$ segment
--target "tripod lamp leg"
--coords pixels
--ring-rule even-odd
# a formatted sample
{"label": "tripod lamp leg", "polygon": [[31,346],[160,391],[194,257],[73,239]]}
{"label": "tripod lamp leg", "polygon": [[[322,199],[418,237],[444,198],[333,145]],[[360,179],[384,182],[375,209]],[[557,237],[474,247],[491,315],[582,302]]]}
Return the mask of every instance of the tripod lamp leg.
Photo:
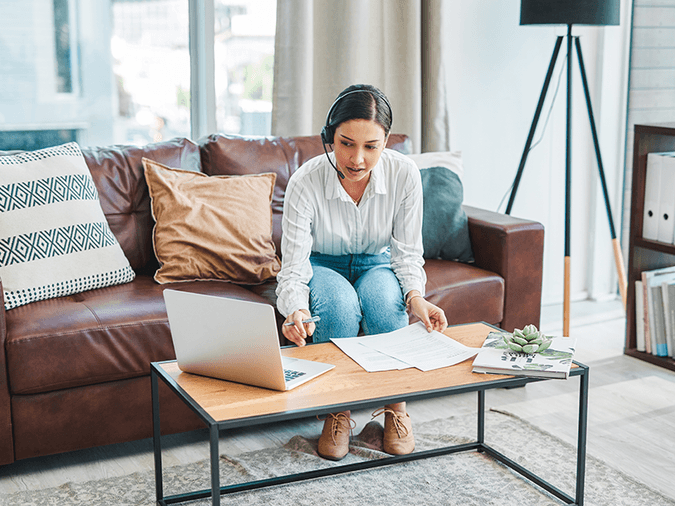
{"label": "tripod lamp leg", "polygon": [[588,114],[598,166],[599,175],[602,189],[614,252],[615,262],[618,279],[619,288],[623,303],[624,309],[626,311],[626,300],[627,284],[624,263],[619,242],[616,233],[614,225],[607,186],[599,144],[598,136],[591,102],[589,89],[579,37],[575,37],[575,44],[578,57],[578,61],[587,107]]}
{"label": "tripod lamp leg", "polygon": [[625,272],[624,262],[619,241],[617,238],[612,239],[616,269],[618,276],[619,287],[624,309],[624,311],[626,310],[627,296],[627,284]]}
{"label": "tripod lamp leg", "polygon": [[570,257],[566,256],[564,260],[564,291],[563,314],[563,337],[570,337]]}
{"label": "tripod lamp leg", "polygon": [[553,73],[558,55],[564,38],[560,35],[557,39],[539,99],[528,136],[515,179],[513,183],[511,192],[505,214],[510,215],[525,165],[532,143],[536,129],[541,113]]}
{"label": "tripod lamp leg", "polygon": [[570,333],[570,300],[571,296],[570,283],[571,231],[571,163],[572,155],[571,151],[572,123],[572,88],[571,84],[572,72],[571,58],[572,54],[572,37],[571,33],[572,25],[568,23],[567,38],[567,73],[566,122],[566,146],[565,169],[565,234],[564,281],[563,322],[563,336],[569,337]]}

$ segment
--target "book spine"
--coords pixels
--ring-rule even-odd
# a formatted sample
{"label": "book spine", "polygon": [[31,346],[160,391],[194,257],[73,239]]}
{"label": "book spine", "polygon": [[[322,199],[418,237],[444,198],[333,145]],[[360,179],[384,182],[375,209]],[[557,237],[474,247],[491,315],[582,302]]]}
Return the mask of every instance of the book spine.
{"label": "book spine", "polygon": [[652,354],[652,344],[650,328],[649,313],[648,280],[648,272],[646,271],[641,273],[642,279],[643,301],[643,312],[644,330],[645,348],[645,352]]}
{"label": "book spine", "polygon": [[645,327],[644,304],[643,284],[641,280],[635,280],[635,319],[636,341],[636,349],[642,352],[646,352],[645,343]]}

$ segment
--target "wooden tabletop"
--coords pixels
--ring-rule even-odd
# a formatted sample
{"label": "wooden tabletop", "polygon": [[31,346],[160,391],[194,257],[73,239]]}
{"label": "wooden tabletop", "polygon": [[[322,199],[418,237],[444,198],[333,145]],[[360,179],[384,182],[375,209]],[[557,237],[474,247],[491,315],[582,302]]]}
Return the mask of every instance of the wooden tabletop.
{"label": "wooden tabletop", "polygon": [[[491,382],[510,376],[475,374],[471,372],[473,358],[453,366],[425,372],[413,368],[397,371],[368,373],[330,342],[297,348],[283,348],[282,353],[288,356],[334,364],[334,369],[286,393],[214,379],[182,372],[175,362],[159,363],[159,367],[217,422],[317,409],[330,406],[355,404],[377,399],[405,400],[407,395],[478,383]],[[471,347],[480,347],[493,327],[482,323],[449,327],[445,332],[447,336]]]}

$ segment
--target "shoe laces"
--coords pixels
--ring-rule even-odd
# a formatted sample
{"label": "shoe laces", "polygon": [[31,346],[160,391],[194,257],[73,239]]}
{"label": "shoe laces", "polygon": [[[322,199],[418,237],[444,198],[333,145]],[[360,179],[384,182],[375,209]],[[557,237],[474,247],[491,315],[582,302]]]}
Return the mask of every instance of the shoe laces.
{"label": "shoe laces", "polygon": [[379,409],[372,413],[372,419],[373,419],[382,414],[388,413],[392,415],[391,419],[392,419],[393,424],[399,438],[403,438],[407,436],[409,432],[403,421],[405,414],[402,414],[390,408],[384,407]]}
{"label": "shoe laces", "polygon": [[349,431],[351,437],[353,429],[356,427],[356,421],[343,412],[336,413],[338,414],[329,413],[323,420],[317,416],[317,419],[321,421],[325,421],[330,419],[331,426],[330,431],[333,444],[337,446],[336,436],[343,430]]}

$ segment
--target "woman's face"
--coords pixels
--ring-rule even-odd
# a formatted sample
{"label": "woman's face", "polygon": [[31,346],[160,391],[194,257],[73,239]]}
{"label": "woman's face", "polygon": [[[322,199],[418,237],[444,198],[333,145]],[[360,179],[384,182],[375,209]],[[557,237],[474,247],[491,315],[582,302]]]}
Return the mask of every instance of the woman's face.
{"label": "woman's face", "polygon": [[354,119],[342,123],[336,128],[333,147],[335,154],[337,166],[345,176],[345,180],[354,183],[368,180],[370,173],[377,163],[386,143],[385,133],[383,127],[374,121],[363,119]]}

